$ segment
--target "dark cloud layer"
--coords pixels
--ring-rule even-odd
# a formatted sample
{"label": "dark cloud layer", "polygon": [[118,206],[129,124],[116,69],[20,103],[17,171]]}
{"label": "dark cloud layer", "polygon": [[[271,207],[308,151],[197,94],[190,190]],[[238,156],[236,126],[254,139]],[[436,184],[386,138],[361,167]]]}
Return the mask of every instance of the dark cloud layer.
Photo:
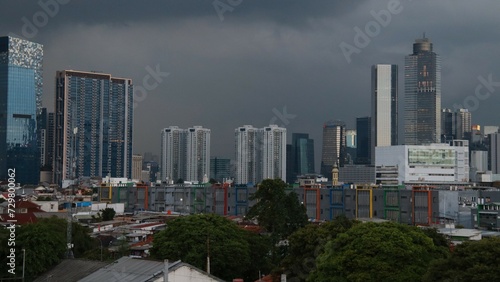
{"label": "dark cloud layer", "polygon": [[[171,73],[155,88],[136,107],[134,150],[138,153],[149,151],[159,152],[160,129],[172,125],[184,126],[201,125],[212,129],[212,155],[232,157],[234,145],[233,133],[235,127],[247,124],[261,127],[273,120],[287,127],[289,132],[309,132],[316,141],[317,164],[321,149],[321,126],[325,120],[342,119],[353,129],[356,117],[369,115],[370,91],[370,66],[377,63],[394,63],[400,65],[400,102],[404,100],[403,66],[405,55],[411,53],[413,40],[425,32],[434,44],[434,50],[442,57],[442,107],[467,103],[473,107],[473,124],[499,125],[498,110],[500,87],[494,86],[490,96],[483,100],[473,98],[481,77],[500,81],[498,11],[500,7],[499,1],[409,1],[281,1],[221,0],[217,2],[238,4],[224,13],[222,21],[211,1],[70,1],[66,4],[58,6],[59,10],[37,26],[44,18],[33,18],[45,10],[35,1],[4,1],[0,10],[0,35],[14,33],[22,36],[27,21],[35,25],[36,31],[30,30],[29,38],[45,45],[44,84],[44,105],[53,110],[54,71],[63,69],[96,70],[134,79],[135,85],[142,85],[148,67]],[[396,5],[399,12],[390,14],[390,20],[369,38],[370,42],[350,56],[350,64],[338,46],[343,42],[355,46],[355,26],[363,30],[375,21],[374,14],[384,14],[389,5]],[[276,112],[283,114],[284,109],[295,117],[283,121]]]}

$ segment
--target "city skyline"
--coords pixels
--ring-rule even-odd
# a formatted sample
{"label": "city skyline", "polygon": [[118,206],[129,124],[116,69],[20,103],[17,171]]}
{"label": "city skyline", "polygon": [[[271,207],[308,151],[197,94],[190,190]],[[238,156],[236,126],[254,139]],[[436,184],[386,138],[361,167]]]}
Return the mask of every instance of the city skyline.
{"label": "city skyline", "polygon": [[[386,11],[388,2],[322,3],[295,5],[291,2],[266,3],[261,1],[246,1],[223,14],[223,21],[211,3],[202,4],[190,1],[162,3],[153,1],[146,5],[132,2],[127,5],[118,5],[114,2],[100,3],[103,9],[94,10],[95,1],[71,2],[59,5],[57,13],[48,15],[48,22],[33,21],[33,15],[44,10],[35,2],[17,1],[1,12],[0,35],[14,33],[45,46],[43,105],[53,112],[54,80],[55,71],[60,69],[97,70],[131,78],[147,91],[137,103],[135,123],[135,154],[150,151],[160,154],[160,139],[152,137],[167,124],[176,124],[185,128],[192,124],[202,124],[212,130],[212,155],[232,157],[233,129],[242,124],[269,124],[270,119],[287,128],[289,139],[292,131],[309,133],[312,139],[321,140],[321,125],[325,120],[338,119],[345,121],[350,129],[355,128],[355,118],[365,116],[369,110],[370,66],[379,63],[398,64],[401,83],[405,55],[411,53],[411,43],[424,32],[434,43],[435,51],[442,56],[442,108],[452,108],[456,104],[471,109],[474,124],[495,125],[500,118],[494,107],[500,100],[497,94],[500,71],[496,58],[497,18],[494,12],[500,3],[487,1],[479,8],[466,1],[456,2],[453,10],[446,4],[427,1],[400,1],[398,13],[390,16],[375,35],[366,35],[365,27]],[[351,55],[348,63],[339,45],[344,42],[360,50]],[[359,28],[368,40],[364,45],[356,45],[356,38],[362,37],[355,27]],[[315,157],[317,169],[320,161],[320,142],[316,142]],[[465,14],[471,20],[467,23],[460,20]],[[475,95],[478,86],[481,96]]]}

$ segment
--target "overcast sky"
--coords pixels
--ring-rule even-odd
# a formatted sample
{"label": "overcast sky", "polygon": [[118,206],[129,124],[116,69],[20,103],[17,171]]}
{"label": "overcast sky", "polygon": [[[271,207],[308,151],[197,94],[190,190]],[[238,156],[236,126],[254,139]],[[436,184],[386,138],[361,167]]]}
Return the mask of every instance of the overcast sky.
{"label": "overcast sky", "polygon": [[[212,156],[234,157],[234,129],[245,124],[263,127],[272,121],[287,128],[290,136],[292,132],[309,133],[315,140],[317,166],[321,150],[322,123],[336,118],[345,121],[349,128],[355,128],[355,118],[370,115],[370,66],[379,63],[399,64],[400,74],[400,104],[404,101],[404,56],[411,53],[413,41],[425,32],[442,60],[442,107],[465,104],[471,105],[473,124],[499,125],[500,85],[500,33],[500,1],[437,0],[365,1],[259,1],[253,0],[179,1],[97,1],[41,0],[40,3],[52,3],[45,9],[36,1],[17,1],[3,1],[0,11],[0,35],[15,34],[44,45],[44,106],[54,109],[54,77],[57,70],[70,69],[86,71],[101,71],[115,76],[132,78],[136,86],[143,86],[148,67],[170,75],[159,75],[160,83],[138,102],[135,110],[134,153],[150,151],[160,154],[160,129],[174,124],[184,128],[201,125],[212,130]],[[355,42],[356,27],[364,32],[370,42]],[[481,83],[479,76],[493,81],[493,85],[482,87],[476,96],[475,91]],[[351,45],[357,51],[346,58],[341,46]],[[377,24],[374,14],[382,15]]]}

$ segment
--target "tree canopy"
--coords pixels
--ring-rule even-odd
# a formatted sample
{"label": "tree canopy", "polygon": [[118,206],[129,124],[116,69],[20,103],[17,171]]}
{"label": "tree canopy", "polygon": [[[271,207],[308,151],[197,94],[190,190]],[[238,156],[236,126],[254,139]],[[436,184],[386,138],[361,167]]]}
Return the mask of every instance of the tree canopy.
{"label": "tree canopy", "polygon": [[104,208],[106,209],[102,210],[102,220],[104,221],[108,221],[113,220],[116,213],[114,209],[112,208]]}
{"label": "tree canopy", "polygon": [[[210,265],[211,273],[225,280],[231,280],[235,278],[244,278],[256,265],[262,265],[260,260],[265,259],[268,248],[264,238],[260,239],[256,235],[242,229],[226,218],[213,214],[198,214],[178,218],[169,222],[167,228],[155,235],[151,252],[152,256],[158,259],[181,260],[199,268],[205,270],[207,265],[207,256],[210,255]],[[253,272],[255,280],[258,275],[258,268]]]}
{"label": "tree canopy", "polygon": [[286,193],[285,191],[287,184],[280,179],[267,179],[262,181],[254,195],[249,199],[258,201],[252,206],[246,216],[249,219],[257,219],[260,226],[264,227],[267,231],[271,233],[273,238],[277,241],[285,238],[301,227],[305,226],[308,222],[306,211],[305,207],[298,202],[298,196],[295,192]]}
{"label": "tree canopy", "polygon": [[427,274],[422,281],[447,281],[451,282],[472,281],[500,281],[500,238],[486,238],[479,241],[470,241],[457,245],[449,258],[438,260],[432,263]]}
{"label": "tree canopy", "polygon": [[318,257],[316,270],[311,273],[307,281],[420,281],[422,276],[426,273],[427,268],[432,260],[446,257],[445,247],[435,246],[433,240],[429,237],[419,228],[390,222],[384,223],[369,223],[357,224],[328,243],[323,254]]}
{"label": "tree canopy", "polygon": [[332,221],[323,223],[320,225],[309,224],[293,233],[289,238],[289,247],[288,254],[282,263],[285,275],[287,273],[287,278],[298,281],[305,281],[309,275],[316,267],[316,258],[324,252],[324,248],[327,242],[335,238],[340,234],[345,232],[350,229],[353,225],[359,223],[358,221],[348,219],[344,216],[340,216]]}
{"label": "tree canopy", "polygon": [[[16,227],[15,247],[16,251],[16,270],[19,272],[22,268],[22,249],[26,249],[26,277],[34,277],[56,265],[61,259],[65,258],[66,252],[67,240],[66,235],[67,221],[56,217],[39,219],[37,222]],[[88,229],[76,223],[72,224],[72,239],[74,244],[73,253],[76,258],[83,257],[83,253],[92,247],[92,240],[88,234]],[[6,265],[5,259],[9,252],[11,247],[7,242],[9,233],[5,228],[0,228],[0,259],[2,264]],[[12,278],[12,275],[5,271],[0,274],[0,277],[7,277]]]}

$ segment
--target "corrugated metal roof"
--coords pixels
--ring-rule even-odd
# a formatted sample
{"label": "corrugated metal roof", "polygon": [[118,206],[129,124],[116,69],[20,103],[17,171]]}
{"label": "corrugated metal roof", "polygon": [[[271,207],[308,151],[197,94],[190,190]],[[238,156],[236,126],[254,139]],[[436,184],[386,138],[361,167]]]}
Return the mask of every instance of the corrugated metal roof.
{"label": "corrugated metal roof", "polygon": [[65,259],[55,267],[49,271],[38,277],[34,282],[41,281],[59,281],[74,282],[94,272],[109,263],[105,262],[85,260],[81,259]]}
{"label": "corrugated metal roof", "polygon": [[108,282],[135,281],[146,281],[154,275],[164,270],[164,263],[162,262],[131,258],[129,257],[122,257],[116,261],[100,269],[86,277],[77,281],[84,282],[104,281]]}

